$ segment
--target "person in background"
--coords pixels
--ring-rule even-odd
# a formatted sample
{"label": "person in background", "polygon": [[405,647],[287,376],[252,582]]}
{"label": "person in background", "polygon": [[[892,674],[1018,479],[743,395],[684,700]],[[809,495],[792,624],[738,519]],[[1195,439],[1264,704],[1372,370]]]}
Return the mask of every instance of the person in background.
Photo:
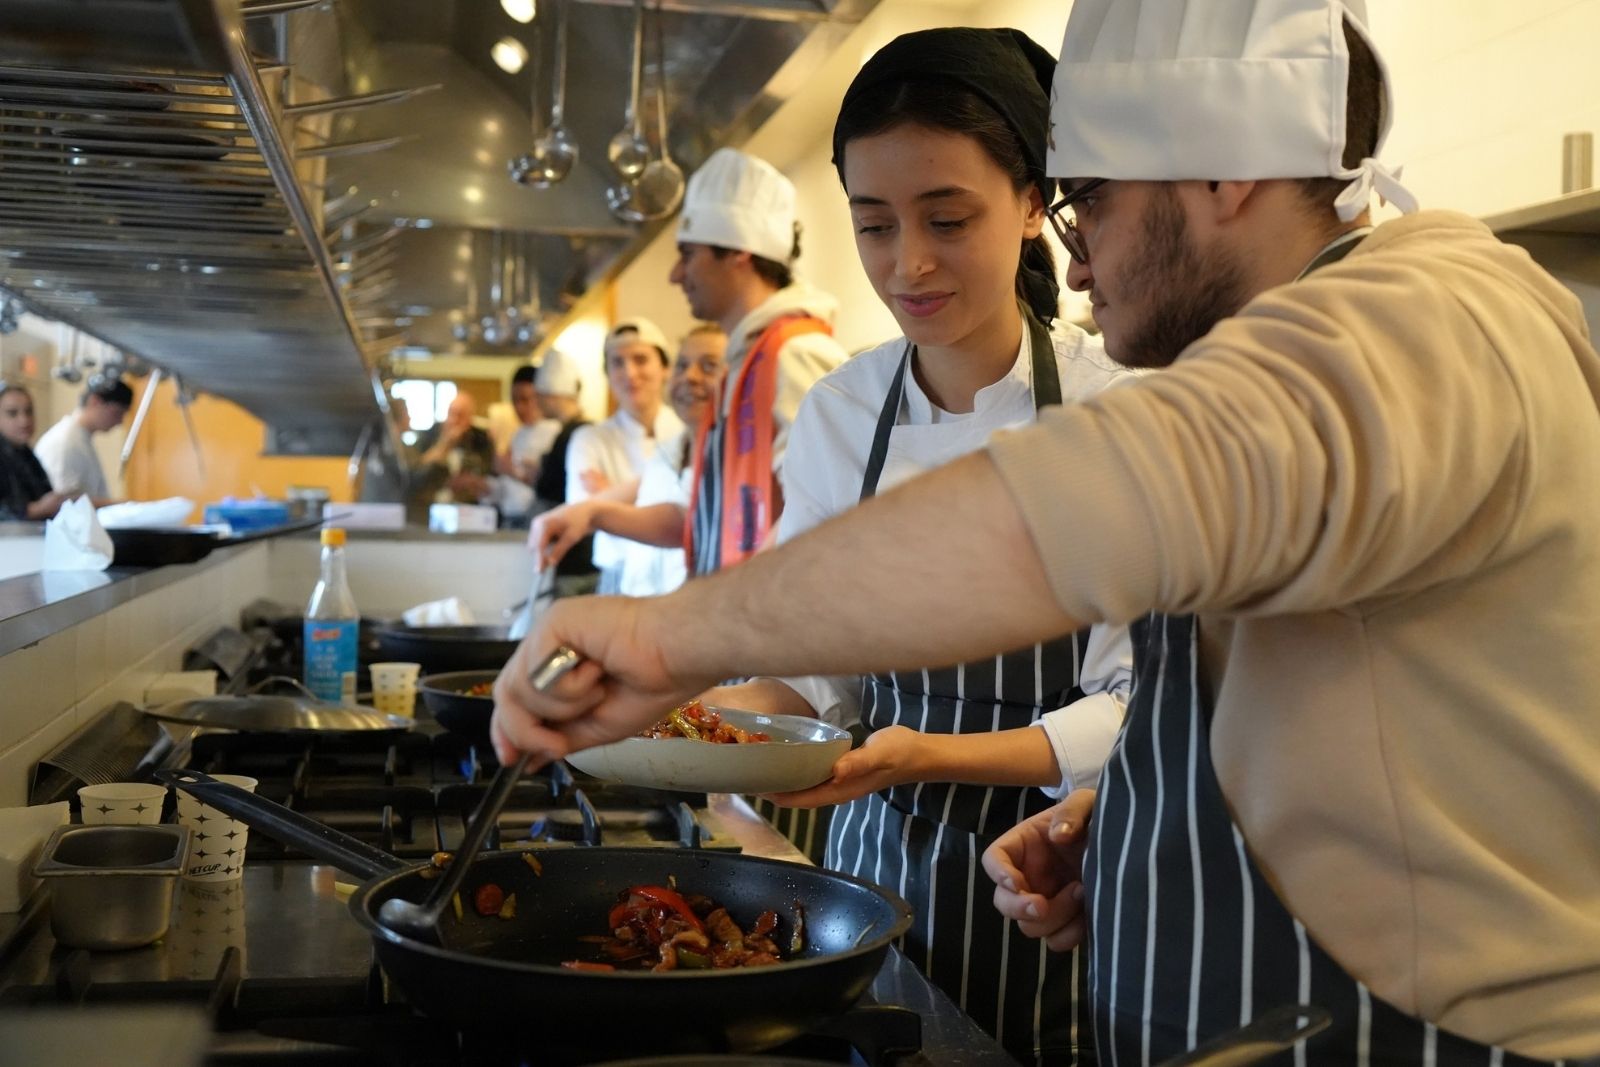
{"label": "person in background", "polygon": [[96,506],[111,502],[108,483],[92,442],[92,435],[110,431],[122,424],[133,401],[133,391],[120,377],[97,374],[89,380],[80,396],[77,409],[63,417],[42,436],[35,447],[35,452],[55,489],[66,492],[79,491],[89,496]]}
{"label": "person in background", "polygon": [[538,477],[540,464],[563,429],[565,420],[548,410],[553,406],[562,412],[568,404],[575,404],[576,397],[548,397],[538,391],[539,368],[529,365],[517,369],[511,382],[511,401],[520,425],[511,440],[508,450],[496,458],[496,471],[531,487]]}
{"label": "person in background", "polygon": [[685,555],[677,540],[691,488],[693,428],[703,420],[725,375],[726,336],[717,324],[701,323],[681,340],[667,389],[674,410],[686,428],[655,451],[638,479],[611,487],[583,501],[552,510],[535,519],[529,546],[540,553],[540,566],[560,565],[583,539],[597,530],[624,539],[619,594],[638,596],[659,595],[675,589],[688,577]]}
{"label": "person in background", "polygon": [[790,430],[804,395],[818,380],[848,357],[830,335],[837,300],[795,279],[792,266],[801,251],[794,184],[767,162],[727,147],[715,152],[689,179],[677,233],[679,255],[668,278],[682,289],[695,318],[718,323],[728,336],[727,372],[716,403],[696,429],[694,481],[684,538],[692,572],[700,576],[739,562],[766,544],[783,508],[779,474]]}
{"label": "person in background", "polygon": [[[648,523],[629,521],[630,537],[656,547],[683,546],[691,574],[706,574],[741,561],[769,541],[783,507],[780,473],[789,432],[806,391],[847,356],[830,335],[837,304],[832,297],[795,280],[792,265],[800,250],[794,185],[767,162],[726,147],[717,151],[690,179],[678,231],[678,256],[668,280],[681,288],[695,317],[719,325],[727,337],[726,371],[716,399],[695,428],[690,498],[680,511],[656,510]],[[589,531],[547,523],[533,547],[558,559],[573,539]]]}
{"label": "person in background", "polygon": [[[659,327],[646,318],[625,318],[609,331],[605,343],[606,376],[619,408],[604,422],[579,428],[572,436],[566,459],[566,503],[577,503],[608,489],[635,482],[655,452],[685,429],[681,420],[663,400],[670,357],[668,342]],[[600,573],[599,592],[616,593],[620,587],[624,543],[610,534],[595,535],[591,560]]]}
{"label": "person in background", "polygon": [[472,396],[459,391],[449,405],[445,420],[421,434],[416,446],[417,460],[411,475],[410,510],[413,521],[426,521],[428,506],[433,503],[478,503],[488,495],[495,454],[493,444],[487,432],[475,425],[476,403]]}
{"label": "person in background", "polygon": [[53,490],[48,476],[31,447],[36,424],[32,396],[26,388],[0,380],[0,519],[9,520],[40,521],[54,517],[63,503],[78,496],[79,492]]}

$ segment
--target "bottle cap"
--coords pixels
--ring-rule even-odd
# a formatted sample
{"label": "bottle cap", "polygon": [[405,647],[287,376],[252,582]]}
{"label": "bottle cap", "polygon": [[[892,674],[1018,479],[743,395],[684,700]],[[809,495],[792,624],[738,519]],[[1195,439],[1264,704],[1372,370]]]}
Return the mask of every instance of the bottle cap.
{"label": "bottle cap", "polygon": [[321,544],[325,546],[342,547],[346,544],[346,531],[341,528],[324,528],[321,532]]}

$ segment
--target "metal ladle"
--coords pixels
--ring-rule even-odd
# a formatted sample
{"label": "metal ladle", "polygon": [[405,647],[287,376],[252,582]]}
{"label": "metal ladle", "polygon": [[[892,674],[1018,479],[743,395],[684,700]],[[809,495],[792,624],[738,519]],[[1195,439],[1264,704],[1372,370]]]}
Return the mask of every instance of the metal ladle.
{"label": "metal ladle", "polygon": [[681,204],[685,189],[685,174],[672,159],[670,153],[665,102],[667,87],[662,21],[661,0],[656,0],[655,29],[657,57],[657,90],[656,99],[660,156],[648,163],[636,182],[614,189],[608,189],[608,205],[616,216],[624,221],[637,223],[657,220],[671,214]]}
{"label": "metal ladle", "polygon": [[579,159],[579,148],[564,124],[564,107],[566,84],[567,35],[567,6],[563,3],[557,7],[556,58],[549,126],[536,140],[531,152],[511,161],[510,172],[513,181],[540,189],[548,188],[566,179]]}
{"label": "metal ladle", "polygon": [[[508,800],[519,778],[532,767],[533,755],[525,754],[515,761],[501,766],[474,814],[461,844],[444,873],[421,904],[394,898],[384,901],[379,910],[378,919],[385,927],[401,935],[435,944],[439,943],[438,925],[443,912],[462,885],[470,867]],[[550,654],[530,675],[530,683],[540,692],[546,691],[581,662],[581,657],[570,648],[560,647]]]}
{"label": "metal ladle", "polygon": [[631,93],[626,112],[624,126],[609,142],[607,151],[610,164],[624,180],[631,181],[638,178],[650,161],[650,150],[639,115],[643,57],[643,32],[644,0],[635,0],[634,42]]}

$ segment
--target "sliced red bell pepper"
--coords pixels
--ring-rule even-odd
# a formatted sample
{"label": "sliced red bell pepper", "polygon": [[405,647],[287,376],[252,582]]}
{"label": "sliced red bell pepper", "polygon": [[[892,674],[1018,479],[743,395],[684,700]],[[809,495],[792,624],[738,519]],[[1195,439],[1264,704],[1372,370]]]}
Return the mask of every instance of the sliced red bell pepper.
{"label": "sliced red bell pepper", "polygon": [[[704,923],[695,914],[685,899],[675,890],[663,886],[643,885],[631,887],[628,892],[630,896],[638,896],[669,909],[691,925],[696,930],[705,933]],[[617,909],[613,909],[614,916]],[[622,909],[627,910],[624,904]]]}

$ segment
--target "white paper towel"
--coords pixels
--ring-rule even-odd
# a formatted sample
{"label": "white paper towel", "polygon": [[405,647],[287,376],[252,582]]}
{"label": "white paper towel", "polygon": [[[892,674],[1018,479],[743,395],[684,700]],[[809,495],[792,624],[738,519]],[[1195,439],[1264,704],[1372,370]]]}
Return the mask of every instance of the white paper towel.
{"label": "white paper towel", "polygon": [[67,823],[69,816],[69,806],[66,801],[53,804],[0,809],[0,913],[14,913],[20,910],[38,883],[31,873],[42,846],[55,827]]}
{"label": "white paper towel", "polygon": [[110,538],[98,520],[93,503],[85,496],[63,503],[56,517],[46,523],[42,570],[103,570],[111,564],[114,551]]}

